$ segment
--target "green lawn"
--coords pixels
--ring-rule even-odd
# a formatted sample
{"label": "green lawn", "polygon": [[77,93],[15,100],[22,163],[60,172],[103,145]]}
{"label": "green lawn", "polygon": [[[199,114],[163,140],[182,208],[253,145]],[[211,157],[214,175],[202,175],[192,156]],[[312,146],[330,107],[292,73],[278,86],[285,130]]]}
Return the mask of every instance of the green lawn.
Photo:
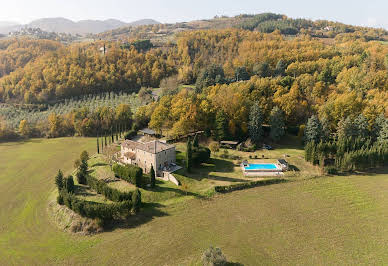
{"label": "green lawn", "polygon": [[[293,182],[250,189],[210,198],[192,197],[196,199],[167,204],[163,198],[156,204],[147,203],[147,208],[126,225],[95,236],[79,236],[61,232],[51,221],[47,212],[47,201],[54,189],[53,178],[59,167],[68,175],[72,170],[74,161],[84,149],[92,153],[95,149],[95,139],[63,138],[62,139],[34,140],[25,142],[0,144],[0,265],[19,264],[45,264],[178,265],[198,265],[202,251],[212,245],[220,247],[229,260],[247,265],[270,264],[304,265],[385,264],[388,260],[388,169],[382,170],[377,174],[297,179]],[[314,168],[300,169],[299,176],[314,177],[318,170]],[[300,152],[291,147],[287,147],[291,160],[297,164]]]}

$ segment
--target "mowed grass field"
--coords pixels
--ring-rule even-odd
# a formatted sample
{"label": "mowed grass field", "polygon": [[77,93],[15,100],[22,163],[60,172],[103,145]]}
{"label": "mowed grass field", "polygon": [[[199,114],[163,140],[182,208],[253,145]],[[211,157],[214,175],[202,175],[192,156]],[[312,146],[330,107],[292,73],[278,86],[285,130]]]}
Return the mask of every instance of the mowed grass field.
{"label": "mowed grass field", "polygon": [[53,178],[59,167],[69,174],[72,170],[73,162],[84,148],[92,153],[95,149],[95,139],[63,138],[62,139],[34,140],[18,143],[0,143],[0,265],[19,264],[29,265],[34,264],[163,265],[198,265],[203,251],[211,245],[220,247],[229,260],[247,265],[300,264],[308,265],[381,264],[388,263],[388,170],[377,174],[299,179],[294,182],[250,189],[217,196],[210,199],[192,199],[171,204],[159,203],[152,208],[148,208],[133,220],[133,226],[117,228],[94,236],[80,236],[61,232],[51,220],[47,212],[47,200],[54,189]]}

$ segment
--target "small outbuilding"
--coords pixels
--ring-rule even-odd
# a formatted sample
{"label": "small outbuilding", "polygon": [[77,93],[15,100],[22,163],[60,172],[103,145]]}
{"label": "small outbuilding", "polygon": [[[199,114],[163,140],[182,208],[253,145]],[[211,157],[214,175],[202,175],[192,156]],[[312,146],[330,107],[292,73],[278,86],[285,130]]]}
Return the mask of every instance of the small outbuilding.
{"label": "small outbuilding", "polygon": [[278,163],[283,171],[288,171],[289,167],[289,166],[288,162],[284,159],[278,159]]}
{"label": "small outbuilding", "polygon": [[236,148],[239,143],[240,142],[234,141],[220,141],[220,146],[223,147],[234,149],[236,149]]}
{"label": "small outbuilding", "polygon": [[139,133],[140,134],[146,136],[156,137],[157,135],[155,131],[151,129],[147,128],[143,128],[145,129],[142,129],[138,131]]}

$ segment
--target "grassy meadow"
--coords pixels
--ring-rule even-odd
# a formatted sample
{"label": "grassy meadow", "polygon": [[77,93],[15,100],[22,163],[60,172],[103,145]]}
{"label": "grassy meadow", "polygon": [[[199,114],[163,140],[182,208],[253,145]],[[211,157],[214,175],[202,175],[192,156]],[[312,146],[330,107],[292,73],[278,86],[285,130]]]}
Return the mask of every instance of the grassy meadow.
{"label": "grassy meadow", "polygon": [[[379,173],[317,178],[318,170],[304,164],[301,150],[297,147],[288,146],[283,150],[279,149],[268,153],[267,157],[277,157],[285,153],[290,154],[289,161],[300,169],[288,177],[296,181],[287,183],[255,188],[207,198],[193,197],[189,200],[169,202],[167,198],[162,198],[155,203],[147,203],[145,209],[128,224],[94,236],[74,235],[60,231],[52,221],[47,211],[48,199],[55,188],[53,177],[60,167],[67,174],[71,173],[74,161],[82,150],[95,151],[95,139],[81,138],[62,138],[58,139],[35,139],[23,142],[0,144],[0,265],[19,264],[34,264],[165,265],[199,265],[202,252],[211,245],[221,247],[228,260],[246,265],[301,264],[315,265],[344,264],[385,264],[388,260],[388,169],[383,169]],[[218,172],[214,166],[207,172],[208,176],[227,176],[228,172]],[[205,190],[205,178],[196,181],[194,176],[192,182]]]}

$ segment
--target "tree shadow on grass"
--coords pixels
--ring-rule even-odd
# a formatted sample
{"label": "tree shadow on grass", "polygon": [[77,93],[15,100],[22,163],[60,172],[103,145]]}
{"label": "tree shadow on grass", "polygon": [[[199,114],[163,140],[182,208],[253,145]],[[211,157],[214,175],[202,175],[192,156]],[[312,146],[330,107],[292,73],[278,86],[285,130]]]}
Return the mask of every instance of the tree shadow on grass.
{"label": "tree shadow on grass", "polygon": [[208,175],[207,178],[213,180],[219,181],[234,182],[246,182],[247,180],[236,178],[226,177],[222,176]]}
{"label": "tree shadow on grass", "polygon": [[293,165],[289,165],[289,169],[290,171],[294,171],[299,172],[300,170],[297,166]]}
{"label": "tree shadow on grass", "polygon": [[75,192],[74,190],[75,194],[75,195],[80,196],[85,196],[83,197],[91,196],[95,196],[96,194],[97,193],[93,193],[87,188],[89,187],[84,186],[76,185],[74,186]]}
{"label": "tree shadow on grass", "polygon": [[108,166],[107,165],[109,164],[105,163],[100,162],[96,163],[90,166],[91,167]]}
{"label": "tree shadow on grass", "polygon": [[113,231],[117,229],[132,229],[147,223],[153,220],[154,218],[168,216],[168,213],[165,212],[160,209],[165,206],[159,203],[142,203],[142,208],[140,212],[135,215],[133,215],[124,220],[117,221],[113,221],[104,227],[104,231],[108,232]]}
{"label": "tree shadow on grass", "polygon": [[246,181],[244,180],[238,179],[225,177],[221,177],[210,174],[211,173],[233,173],[235,166],[233,162],[221,159],[211,158],[208,163],[204,163],[199,166],[194,166],[191,173],[181,172],[185,170],[178,171],[177,174],[180,174],[188,178],[194,179],[200,181],[204,179],[209,179],[225,181],[237,182]]}
{"label": "tree shadow on grass", "polygon": [[[189,191],[185,191],[181,189],[177,188],[168,187],[160,186],[157,185],[153,188],[143,188],[144,190],[155,193],[162,193],[171,192],[179,195],[180,196],[192,196],[199,199],[203,199],[207,198],[197,193]],[[157,181],[156,185],[157,184],[162,184],[164,183],[158,180]],[[158,182],[159,181],[159,183]]]}

